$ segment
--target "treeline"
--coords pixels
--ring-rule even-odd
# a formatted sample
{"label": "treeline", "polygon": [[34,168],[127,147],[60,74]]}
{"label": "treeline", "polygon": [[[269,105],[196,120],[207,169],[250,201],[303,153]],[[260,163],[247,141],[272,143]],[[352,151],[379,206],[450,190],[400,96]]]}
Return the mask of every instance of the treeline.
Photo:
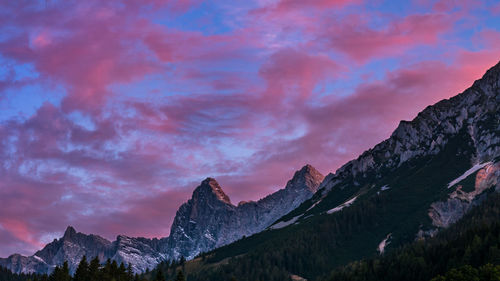
{"label": "treeline", "polygon": [[375,281],[380,280],[389,281],[393,280],[420,281],[426,281],[431,280],[438,281],[473,280],[500,280],[500,225],[500,194],[492,193],[488,199],[465,216],[461,221],[440,233],[435,237],[422,241],[418,241],[386,255],[385,257],[354,262],[344,267],[339,268],[321,280],[338,281]]}
{"label": "treeline", "polygon": [[[352,241],[353,236],[372,231],[378,227],[377,221],[381,219],[388,203],[382,195],[360,201],[354,205],[335,215],[312,217],[309,221],[277,231],[266,231],[240,241],[236,244],[218,249],[213,253],[208,253],[205,258],[207,266],[214,265],[212,269],[204,269],[199,272],[187,271],[188,280],[205,280],[209,281],[230,280],[234,277],[241,281],[252,281],[256,280],[269,281],[277,281],[290,280],[292,273],[311,280],[339,265],[354,259],[353,256],[370,256],[375,249],[359,244],[355,245]],[[238,252],[227,254],[225,252],[233,251],[235,245],[251,250],[240,257]],[[225,261],[221,259],[224,255],[236,257]],[[374,244],[378,241],[363,241],[367,244]],[[352,253],[348,253],[347,244],[349,244]]]}
{"label": "treeline", "polygon": [[443,276],[439,275],[430,281],[460,281],[464,280],[469,281],[500,281],[500,265],[495,266],[491,264],[487,264],[477,269],[469,265],[463,266],[457,269],[453,269],[449,271]]}
{"label": "treeline", "polygon": [[[164,276],[162,271],[154,270],[155,274],[151,276],[149,270],[144,274],[141,275],[134,273],[130,264],[126,267],[122,262],[119,266],[116,261],[107,260],[105,264],[101,264],[100,260],[96,257],[89,262],[85,256],[81,260],[74,274],[71,275],[67,260],[62,266],[56,266],[51,274],[15,274],[6,268],[0,267],[0,281],[151,281],[168,281],[172,280],[179,281],[186,281],[182,271],[177,272],[174,279],[168,279]],[[179,264],[179,262],[173,262],[168,264],[173,265]],[[166,264],[168,262],[164,262],[161,264]]]}
{"label": "treeline", "polygon": [[178,281],[182,281],[186,280],[184,273],[186,261],[184,257],[182,257],[178,260],[168,260],[160,262],[153,270],[145,272],[142,276],[148,280],[156,281],[173,280]]}
{"label": "treeline", "polygon": [[71,276],[67,261],[61,266],[57,266],[54,270],[48,277],[48,281],[129,281],[140,280],[138,275],[134,274],[130,264],[127,268],[122,262],[119,266],[116,261],[111,261],[109,258],[104,265],[101,265],[100,261],[96,256],[89,263],[85,255],[81,260],[73,276]]}
{"label": "treeline", "polygon": [[[109,258],[104,265],[101,265],[99,259],[96,257],[89,262],[88,263],[85,255],[80,262],[73,276],[70,275],[67,261],[60,267],[56,267],[52,273],[47,277],[46,281],[150,281],[168,281],[161,271],[156,271],[152,278],[149,271],[149,269],[144,275],[134,274],[131,264],[129,264],[127,268],[122,262],[119,266],[116,261],[111,261]],[[168,280],[182,281],[186,281],[182,271],[178,271],[175,279],[170,279]],[[174,261],[172,264],[176,264]]]}
{"label": "treeline", "polygon": [[[428,281],[442,274],[446,279],[436,279],[437,281],[464,280],[469,279],[453,279],[446,277],[448,272],[453,275],[457,271],[464,270],[463,266],[469,265],[481,274],[482,270],[492,269],[485,264],[500,265],[500,194],[494,192],[489,194],[487,199],[468,213],[462,220],[434,237],[414,242],[388,252],[384,256],[353,262],[341,267],[334,265],[340,261],[330,259],[333,252],[337,256],[341,254],[348,258],[356,254],[345,250],[342,246],[346,240],[342,241],[345,234],[354,235],[362,229],[372,229],[376,227],[373,223],[381,210],[385,208],[386,203],[379,197],[363,201],[341,213],[336,218],[330,217],[317,225],[313,232],[304,227],[289,228],[286,233],[280,232],[281,239],[269,238],[270,233],[260,239],[258,235],[244,241],[258,245],[254,250],[240,257],[217,261],[208,254],[204,257],[205,261],[200,261],[199,268],[186,270],[188,281],[199,280],[231,280],[236,277],[239,281],[252,280],[290,280],[291,274],[298,272],[307,272],[309,276],[301,275],[309,280],[348,281],[367,281],[388,280]],[[163,267],[163,271],[173,273],[172,269]],[[361,244],[357,251],[363,251]],[[350,222],[347,224],[340,224],[340,222]],[[312,272],[316,269],[325,269]]]}
{"label": "treeline", "polygon": [[37,278],[41,277],[41,275],[35,274],[26,274],[22,273],[20,274],[16,274],[12,273],[12,271],[6,268],[0,266],[0,281],[20,281],[37,280]]}

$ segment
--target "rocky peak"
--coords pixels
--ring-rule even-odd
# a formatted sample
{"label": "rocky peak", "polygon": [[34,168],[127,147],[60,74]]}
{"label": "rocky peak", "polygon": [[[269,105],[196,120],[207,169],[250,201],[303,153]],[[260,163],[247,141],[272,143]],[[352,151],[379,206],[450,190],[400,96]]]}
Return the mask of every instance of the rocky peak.
{"label": "rocky peak", "polygon": [[312,192],[316,192],[318,187],[325,177],[311,165],[307,164],[299,170],[295,172],[295,173],[292,179],[288,181],[287,186],[286,184],[286,189],[302,189],[306,188]]}
{"label": "rocky peak", "polygon": [[68,240],[76,236],[77,234],[76,230],[71,226],[68,226],[64,233],[63,238],[63,240]]}
{"label": "rocky peak", "polygon": [[200,200],[207,200],[215,197],[219,201],[223,202],[223,203],[231,205],[230,199],[224,192],[218,183],[214,178],[209,177],[204,180],[193,192],[192,199],[197,201]]}

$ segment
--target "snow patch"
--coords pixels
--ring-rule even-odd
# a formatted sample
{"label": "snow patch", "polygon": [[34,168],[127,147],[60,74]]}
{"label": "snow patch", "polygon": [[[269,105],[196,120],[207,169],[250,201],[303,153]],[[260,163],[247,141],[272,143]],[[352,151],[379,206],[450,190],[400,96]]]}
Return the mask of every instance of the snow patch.
{"label": "snow patch", "polygon": [[339,211],[346,207],[348,207],[353,204],[355,200],[356,200],[358,196],[355,196],[355,197],[349,200],[334,208],[327,211],[327,214],[331,214]]}
{"label": "snow patch", "polygon": [[298,215],[300,216],[296,216],[291,219],[287,221],[282,222],[284,221],[279,222],[276,224],[271,226],[270,229],[278,229],[283,228],[296,222],[302,215]]}
{"label": "snow patch", "polygon": [[383,254],[386,246],[390,244],[390,241],[388,241],[391,237],[392,233],[389,233],[384,240],[381,241],[378,246],[378,250],[380,254]]}
{"label": "snow patch", "polygon": [[33,255],[33,257],[37,260],[46,264],[45,260],[44,260],[40,257],[36,255]]}
{"label": "snow patch", "polygon": [[448,184],[448,188],[449,188],[455,185],[469,176],[480,169],[488,165],[492,164],[492,162],[484,162],[486,163],[478,164],[474,165],[473,167],[468,170],[463,174]]}
{"label": "snow patch", "polygon": [[205,237],[210,240],[216,242],[216,241],[213,236],[209,233],[205,233],[204,236]]}
{"label": "snow patch", "polygon": [[307,212],[313,208],[317,205],[323,200],[321,199],[319,200],[309,207],[306,211]]}

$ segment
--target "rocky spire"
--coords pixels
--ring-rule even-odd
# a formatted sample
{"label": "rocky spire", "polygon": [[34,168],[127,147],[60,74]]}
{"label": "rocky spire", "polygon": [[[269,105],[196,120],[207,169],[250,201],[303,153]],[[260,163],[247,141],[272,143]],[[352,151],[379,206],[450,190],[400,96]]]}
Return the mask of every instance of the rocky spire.
{"label": "rocky spire", "polygon": [[63,239],[67,238],[71,238],[75,236],[77,233],[75,229],[71,226],[68,226],[65,231],[63,237]]}
{"label": "rocky spire", "polygon": [[320,184],[324,180],[324,176],[312,166],[309,164],[307,164],[298,171],[296,171],[292,179],[287,182],[286,189],[301,189],[306,188],[312,192],[316,192]]}
{"label": "rocky spire", "polygon": [[213,197],[214,195],[216,199],[222,202],[227,204],[231,204],[230,199],[224,192],[216,180],[213,178],[208,177],[195,189],[193,193],[192,198],[196,200],[200,200],[204,198],[207,199]]}

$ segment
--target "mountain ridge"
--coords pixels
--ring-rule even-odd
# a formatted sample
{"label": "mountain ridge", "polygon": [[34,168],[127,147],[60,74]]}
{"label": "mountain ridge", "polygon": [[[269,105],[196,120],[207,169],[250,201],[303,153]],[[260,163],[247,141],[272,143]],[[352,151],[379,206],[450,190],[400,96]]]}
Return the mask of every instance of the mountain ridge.
{"label": "mountain ridge", "polygon": [[[203,265],[197,264],[198,272],[188,272],[194,280],[216,280],[234,275],[238,280],[252,280],[265,278],[278,280],[276,276],[298,275],[312,280],[320,273],[351,261],[363,259],[380,254],[380,244],[385,241],[384,253],[415,239],[425,239],[457,221],[473,207],[481,203],[490,192],[500,192],[500,63],[498,63],[460,94],[427,107],[411,121],[401,121],[390,137],[326,176],[314,196],[274,223],[267,230],[207,253]],[[276,266],[262,269],[263,264]],[[223,261],[225,265],[214,267]]]}
{"label": "mountain ridge", "polygon": [[[257,201],[252,201],[244,203],[240,203],[236,206],[230,203],[229,197],[222,195],[220,187],[214,179],[208,178],[193,192],[193,197],[181,206],[177,212],[169,236],[172,242],[169,247],[169,256],[176,259],[182,256],[189,259],[193,258],[198,254],[227,244],[241,238],[263,230],[277,219],[292,210],[305,200],[313,196],[324,176],[310,165],[306,165],[294,174],[285,187]],[[199,204],[200,197],[209,199],[202,190],[207,190],[208,194],[217,194],[213,200],[203,200],[204,205]],[[212,193],[208,192],[209,188],[205,187],[209,182]]]}
{"label": "mountain ridge", "polygon": [[[97,256],[103,262],[108,258],[124,264],[132,264],[134,272],[143,272],[159,263],[168,259],[192,258],[201,252],[210,250],[219,245],[226,244],[263,229],[306,199],[310,198],[319,185],[322,175],[310,165],[306,165],[300,170],[295,172],[293,178],[288,181],[286,187],[263,198],[256,202],[251,202],[237,206],[232,204],[229,197],[215,179],[210,177],[206,178],[193,191],[191,198],[185,203],[180,206],[172,224],[170,236],[150,239],[139,237],[130,237],[119,234],[113,242],[98,235],[78,233],[73,226],[68,226],[62,237],[51,242],[31,256],[24,256],[15,253],[6,258],[0,258],[0,264],[16,273],[29,273],[34,272],[41,273],[50,272],[57,265],[61,265],[63,261],[68,260],[71,273],[75,271],[79,261],[85,255],[89,258]],[[212,217],[197,234],[198,243],[205,243],[203,247],[195,247],[192,242],[187,245],[182,245],[183,238],[189,228],[185,224],[190,225],[195,219],[199,222],[207,221],[207,217]],[[215,239],[209,235],[217,235],[218,242],[207,243]],[[181,218],[183,213],[189,213],[185,222]],[[287,204],[286,208],[281,207],[282,203]],[[190,233],[190,238],[194,238],[194,233]],[[255,220],[260,220],[261,224],[257,224]],[[206,213],[215,209],[214,213]]]}

